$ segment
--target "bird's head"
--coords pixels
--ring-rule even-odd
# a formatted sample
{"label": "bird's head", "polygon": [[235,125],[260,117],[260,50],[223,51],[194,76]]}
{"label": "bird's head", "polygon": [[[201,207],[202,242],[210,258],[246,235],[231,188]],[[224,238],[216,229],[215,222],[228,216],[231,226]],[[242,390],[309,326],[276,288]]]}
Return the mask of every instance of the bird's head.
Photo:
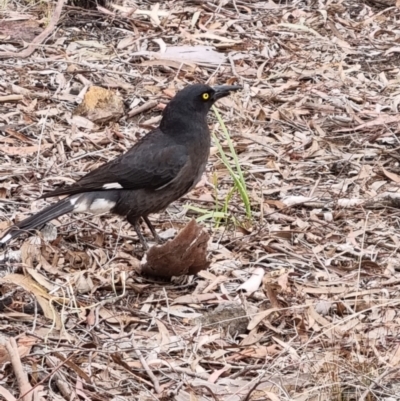
{"label": "bird's head", "polygon": [[205,118],[212,105],[219,99],[229,95],[231,91],[235,91],[241,89],[241,86],[224,85],[211,87],[204,84],[194,84],[186,87],[177,93],[164,110],[163,119],[168,120],[172,119],[175,115],[187,119]]}

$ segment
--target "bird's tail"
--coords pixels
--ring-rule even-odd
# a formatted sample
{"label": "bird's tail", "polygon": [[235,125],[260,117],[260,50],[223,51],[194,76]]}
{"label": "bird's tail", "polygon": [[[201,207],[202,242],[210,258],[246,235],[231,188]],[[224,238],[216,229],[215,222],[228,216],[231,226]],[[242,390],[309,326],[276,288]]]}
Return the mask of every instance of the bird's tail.
{"label": "bird's tail", "polygon": [[25,232],[31,232],[36,229],[39,228],[48,222],[65,214],[70,212],[74,210],[74,205],[69,198],[66,198],[52,205],[51,205],[30,217],[11,227],[0,237],[0,248],[6,244],[11,240],[17,237]]}

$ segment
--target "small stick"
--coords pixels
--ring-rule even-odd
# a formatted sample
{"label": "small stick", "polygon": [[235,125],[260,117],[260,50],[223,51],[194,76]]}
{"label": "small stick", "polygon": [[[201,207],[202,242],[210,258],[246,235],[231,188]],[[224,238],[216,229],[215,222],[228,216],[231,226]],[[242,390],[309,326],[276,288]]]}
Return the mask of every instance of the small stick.
{"label": "small stick", "polygon": [[6,102],[10,102],[22,100],[23,99],[23,95],[17,95],[13,94],[15,95],[10,95],[0,96],[0,103]]}
{"label": "small stick", "polygon": [[26,373],[23,369],[18,350],[18,346],[16,342],[15,338],[11,338],[4,344],[8,352],[11,362],[18,384],[21,394],[24,394],[19,398],[23,401],[31,401],[33,396],[32,391],[31,393],[32,387],[29,382],[28,377]]}
{"label": "small stick", "polygon": [[25,49],[18,53],[14,52],[0,52],[0,58],[24,58],[28,57],[36,50],[37,46],[44,42],[47,37],[52,33],[58,22],[61,15],[61,13],[65,0],[58,0],[57,4],[52,17],[50,21],[48,26],[44,29],[42,33],[33,39],[32,43]]}
{"label": "small stick", "polygon": [[140,350],[135,347],[134,341],[132,338],[133,346],[133,347],[142,365],[153,384],[155,390],[157,394],[161,394],[161,389],[158,380],[153,373],[149,367],[147,363]]}
{"label": "small stick", "polygon": [[132,117],[150,109],[154,108],[158,103],[157,101],[153,100],[154,101],[149,101],[143,104],[142,106],[135,108],[128,113],[128,117]]}

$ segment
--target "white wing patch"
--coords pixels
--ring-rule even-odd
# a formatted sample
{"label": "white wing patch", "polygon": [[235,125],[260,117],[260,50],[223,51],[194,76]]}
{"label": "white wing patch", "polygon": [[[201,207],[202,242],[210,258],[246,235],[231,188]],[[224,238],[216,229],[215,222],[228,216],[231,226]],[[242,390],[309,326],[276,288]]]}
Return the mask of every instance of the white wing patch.
{"label": "white wing patch", "polygon": [[113,183],[108,183],[103,185],[102,188],[105,189],[122,189],[123,187],[117,182]]}

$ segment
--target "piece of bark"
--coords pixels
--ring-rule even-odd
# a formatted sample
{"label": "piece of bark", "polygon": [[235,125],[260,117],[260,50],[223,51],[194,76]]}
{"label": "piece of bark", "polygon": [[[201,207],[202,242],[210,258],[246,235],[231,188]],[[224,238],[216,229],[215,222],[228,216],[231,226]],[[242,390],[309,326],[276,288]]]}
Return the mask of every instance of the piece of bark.
{"label": "piece of bark", "polygon": [[30,43],[38,35],[42,32],[39,21],[33,19],[21,20],[14,20],[3,20],[0,26],[0,36],[5,37],[4,42],[9,43],[17,43],[22,46],[24,42]]}
{"label": "piece of bark", "polygon": [[157,277],[170,278],[174,276],[191,275],[196,274],[200,271],[208,268],[210,263],[207,259],[207,245],[210,237],[208,233],[192,219],[191,222],[182,229],[175,238],[162,245],[155,246],[149,249],[142,260],[140,268],[140,273]]}

